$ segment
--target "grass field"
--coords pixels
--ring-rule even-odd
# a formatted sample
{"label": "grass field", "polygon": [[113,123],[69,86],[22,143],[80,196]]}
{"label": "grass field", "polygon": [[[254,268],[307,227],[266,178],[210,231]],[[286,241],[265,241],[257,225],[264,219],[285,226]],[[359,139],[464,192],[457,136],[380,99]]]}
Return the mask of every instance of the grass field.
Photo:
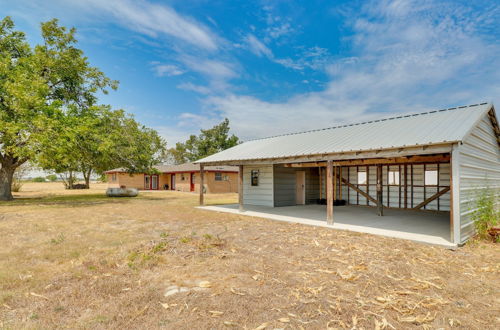
{"label": "grass field", "polygon": [[[34,183],[25,185],[14,201],[0,203],[0,328],[174,328],[178,329],[219,328],[269,329],[276,328],[322,329],[333,328],[397,329],[406,328],[500,329],[500,253],[497,244],[475,243],[453,251],[401,240],[213,212],[196,209],[197,195],[177,192],[141,192],[139,197],[131,199],[112,199],[104,196],[105,185],[95,185],[88,191],[65,191],[60,183]],[[206,195],[207,204],[236,202],[237,195]]]}

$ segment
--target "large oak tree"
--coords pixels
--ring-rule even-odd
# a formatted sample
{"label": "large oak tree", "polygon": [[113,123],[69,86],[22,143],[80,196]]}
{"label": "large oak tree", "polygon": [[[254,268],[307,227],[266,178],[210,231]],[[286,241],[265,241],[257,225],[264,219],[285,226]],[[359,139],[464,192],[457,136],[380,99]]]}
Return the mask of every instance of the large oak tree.
{"label": "large oak tree", "polygon": [[117,82],[109,80],[99,69],[91,66],[81,50],[76,47],[75,30],[59,26],[56,19],[41,24],[42,43],[33,47],[29,45],[23,32],[15,30],[13,21],[8,16],[0,21],[0,200],[12,200],[11,189],[13,174],[17,167],[37,157],[46,141],[51,139],[56,142],[60,136],[55,133],[65,123],[59,121],[58,112],[72,105],[83,108],[91,106],[97,102],[96,93],[100,91],[106,93],[107,88],[116,88]]}

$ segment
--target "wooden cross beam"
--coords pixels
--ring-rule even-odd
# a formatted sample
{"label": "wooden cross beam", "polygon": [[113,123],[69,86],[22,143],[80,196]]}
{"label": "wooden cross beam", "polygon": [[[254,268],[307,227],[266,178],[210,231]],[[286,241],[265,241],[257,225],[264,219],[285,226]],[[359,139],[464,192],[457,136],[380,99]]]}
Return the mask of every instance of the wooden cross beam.
{"label": "wooden cross beam", "polygon": [[369,200],[377,205],[378,205],[378,201],[369,195],[365,192],[361,190],[357,187],[350,183],[344,178],[342,178],[342,182],[348,186],[350,188],[354,190]]}
{"label": "wooden cross beam", "polygon": [[434,200],[438,198],[446,193],[450,190],[450,187],[447,187],[443,189],[425,200],[412,209],[417,210],[428,204]]}

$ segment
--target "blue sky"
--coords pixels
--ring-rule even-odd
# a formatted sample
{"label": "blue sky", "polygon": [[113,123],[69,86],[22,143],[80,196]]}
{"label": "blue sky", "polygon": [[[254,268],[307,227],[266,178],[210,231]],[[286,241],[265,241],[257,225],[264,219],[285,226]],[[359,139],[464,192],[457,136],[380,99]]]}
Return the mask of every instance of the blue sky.
{"label": "blue sky", "polygon": [[102,69],[109,77],[120,81],[119,90],[101,98],[101,102],[131,112],[143,123],[158,130],[167,140],[170,146],[203,128],[209,128],[226,117],[230,119],[233,132],[245,140],[288,132],[333,126],[340,123],[354,122],[406,112],[414,112],[480,102],[497,101],[500,93],[499,27],[500,7],[497,1],[264,1],[174,0],[170,1],[112,0],[20,0],[12,1],[0,0],[0,15],[11,15],[18,28],[26,32],[31,43],[39,42],[39,22],[58,17],[63,25],[77,27],[79,43],[93,65]]}

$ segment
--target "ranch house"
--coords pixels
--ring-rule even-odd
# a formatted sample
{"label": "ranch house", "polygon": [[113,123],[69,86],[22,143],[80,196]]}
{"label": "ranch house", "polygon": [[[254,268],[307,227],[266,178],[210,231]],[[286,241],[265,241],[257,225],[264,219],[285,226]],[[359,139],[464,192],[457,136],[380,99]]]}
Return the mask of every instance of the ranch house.
{"label": "ranch house", "polygon": [[[200,164],[186,163],[178,165],[160,165],[154,166],[159,173],[155,174],[136,173],[130,174],[125,169],[119,168],[105,172],[107,178],[109,188],[117,187],[136,188],[140,190],[171,190],[187,192],[200,192]],[[203,193],[221,193],[238,192],[238,166],[219,166],[209,166],[205,168],[205,179],[203,185]]]}

